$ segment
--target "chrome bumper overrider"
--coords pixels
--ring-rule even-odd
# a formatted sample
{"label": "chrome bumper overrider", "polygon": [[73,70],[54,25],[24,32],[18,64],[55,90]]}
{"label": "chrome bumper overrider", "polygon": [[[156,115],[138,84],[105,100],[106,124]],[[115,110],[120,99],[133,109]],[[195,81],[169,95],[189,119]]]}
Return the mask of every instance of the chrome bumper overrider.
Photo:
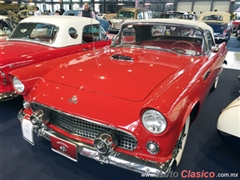
{"label": "chrome bumper overrider", "polygon": [[[77,150],[78,154],[94,159],[102,164],[109,164],[133,171],[144,174],[147,174],[156,177],[162,177],[171,171],[171,167],[172,167],[174,163],[174,159],[171,159],[168,161],[161,163],[152,162],[143,160],[136,157],[114,151],[106,155],[104,154],[100,154],[96,149],[94,146],[90,145],[70,139],[47,127],[46,125],[42,124],[43,125],[39,128],[34,130],[34,132],[38,134],[37,135],[45,138],[50,141],[50,136],[55,136],[69,142],[73,143],[77,146]],[[23,109],[19,111],[18,117],[21,122],[25,115],[25,114],[23,110]]]}
{"label": "chrome bumper overrider", "polygon": [[0,94],[0,101],[2,101],[9,100],[18,96],[18,95],[14,90],[13,92],[1,93]]}

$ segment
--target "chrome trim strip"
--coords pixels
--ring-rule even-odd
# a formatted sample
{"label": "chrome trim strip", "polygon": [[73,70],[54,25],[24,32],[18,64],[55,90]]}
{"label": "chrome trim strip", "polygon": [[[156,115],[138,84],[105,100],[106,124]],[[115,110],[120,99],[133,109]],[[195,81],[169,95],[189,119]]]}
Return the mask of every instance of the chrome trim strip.
{"label": "chrome trim strip", "polygon": [[[51,107],[41,104],[40,104],[36,102],[32,101],[30,104],[30,106],[33,113],[35,111],[32,109],[32,105],[33,103],[44,107],[52,110],[57,112],[61,114],[66,114],[64,115],[70,116],[72,117],[81,119],[91,123],[106,127],[107,128],[109,128],[115,130],[120,131],[124,133],[128,134],[134,138],[136,142],[136,146],[132,149],[132,151],[137,147],[138,143],[137,139],[134,135],[129,132],[123,130],[112,126],[109,126],[105,124],[101,123],[91,120],[78,116],[63,112],[63,111],[55,109],[56,108]],[[79,136],[79,135],[72,133],[71,134],[75,136]],[[93,140],[91,139],[86,137],[84,138],[88,139]],[[127,150],[129,150],[128,148]]]}
{"label": "chrome trim strip", "polygon": [[4,101],[12,99],[18,96],[19,95],[15,92],[17,91],[12,91],[14,92],[0,93],[0,101]]}

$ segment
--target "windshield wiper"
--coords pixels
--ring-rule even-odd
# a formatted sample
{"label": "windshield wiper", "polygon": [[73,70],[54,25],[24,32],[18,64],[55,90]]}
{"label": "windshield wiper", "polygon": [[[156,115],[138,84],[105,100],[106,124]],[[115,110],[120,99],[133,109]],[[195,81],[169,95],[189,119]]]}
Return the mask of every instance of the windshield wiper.
{"label": "windshield wiper", "polygon": [[158,46],[145,46],[142,48],[147,49],[156,50],[160,50],[166,52],[174,53],[175,54],[179,54],[171,50],[162,48]]}

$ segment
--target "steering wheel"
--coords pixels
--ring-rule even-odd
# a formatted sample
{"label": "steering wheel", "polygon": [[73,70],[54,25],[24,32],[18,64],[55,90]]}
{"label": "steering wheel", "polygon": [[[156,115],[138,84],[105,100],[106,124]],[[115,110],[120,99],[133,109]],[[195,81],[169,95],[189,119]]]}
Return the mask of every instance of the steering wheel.
{"label": "steering wheel", "polygon": [[197,50],[195,46],[191,43],[187,41],[185,41],[181,40],[183,41],[178,41],[172,44],[170,48],[172,51],[175,51],[179,53],[184,54],[186,53],[186,50],[184,48],[180,47],[176,47],[177,44],[179,44],[183,43],[184,45],[184,43],[190,45],[188,46],[192,46],[191,47],[195,52],[196,55],[198,51]]}

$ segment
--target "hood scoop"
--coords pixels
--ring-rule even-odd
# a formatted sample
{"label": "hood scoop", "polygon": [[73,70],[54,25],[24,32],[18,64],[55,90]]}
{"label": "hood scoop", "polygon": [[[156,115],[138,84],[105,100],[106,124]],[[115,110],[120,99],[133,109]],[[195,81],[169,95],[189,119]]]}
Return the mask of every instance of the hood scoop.
{"label": "hood scoop", "polygon": [[134,60],[132,57],[124,55],[119,54],[115,54],[110,57],[114,60],[122,61],[126,61],[133,62]]}

